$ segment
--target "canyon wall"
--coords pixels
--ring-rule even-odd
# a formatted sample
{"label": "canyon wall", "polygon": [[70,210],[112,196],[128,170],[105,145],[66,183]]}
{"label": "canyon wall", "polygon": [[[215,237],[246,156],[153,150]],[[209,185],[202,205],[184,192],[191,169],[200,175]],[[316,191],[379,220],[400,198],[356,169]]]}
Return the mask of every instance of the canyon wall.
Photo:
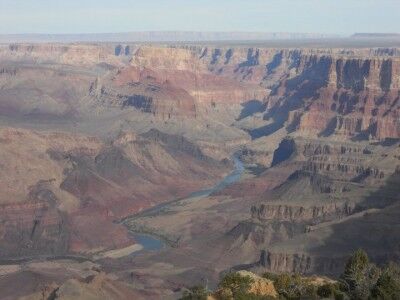
{"label": "canyon wall", "polygon": [[131,65],[145,69],[154,70],[153,76],[162,82],[167,82],[174,86],[183,87],[194,100],[196,107],[203,105],[224,105],[230,103],[241,103],[256,99],[265,101],[266,109],[266,118],[272,118],[279,128],[284,126],[290,131],[297,130],[312,137],[334,135],[340,138],[373,139],[398,138],[400,131],[399,117],[400,59],[392,49],[349,50],[303,49],[218,48],[200,47],[174,48],[162,48],[140,47],[131,59]]}
{"label": "canyon wall", "polygon": [[[233,240],[234,248],[245,260],[248,256],[242,254],[260,252],[260,261],[253,267],[259,271],[314,273],[322,273],[334,275],[341,273],[345,261],[350,253],[360,247],[366,250],[376,262],[384,263],[397,257],[399,253],[394,245],[398,245],[398,237],[394,232],[395,228],[388,230],[393,219],[398,216],[399,186],[399,148],[398,143],[383,146],[378,143],[352,142],[327,138],[313,139],[298,137],[290,137],[282,141],[274,153],[273,167],[264,171],[253,179],[248,179],[231,187],[225,194],[235,197],[245,197],[246,201],[255,203],[249,210],[249,218],[240,222],[226,233],[226,237]],[[273,186],[259,184],[281,176],[281,182]],[[253,191],[247,194],[241,194],[237,189]],[[371,235],[364,235],[361,230],[371,230]],[[388,238],[383,234],[387,230]]]}
{"label": "canyon wall", "polygon": [[[261,256],[259,264],[262,270],[337,273],[345,257],[359,245],[365,246],[372,256],[383,262],[399,253],[384,237],[374,239],[382,245],[373,247],[374,238],[358,237],[371,226],[380,237],[387,231],[397,244],[396,226],[390,227],[398,215],[398,179],[400,124],[400,50],[389,48],[363,49],[282,49],[249,47],[183,46],[124,44],[41,45],[13,44],[0,46],[0,121],[9,126],[0,128],[0,154],[5,158],[0,164],[0,241],[3,247],[2,257],[92,252],[127,246],[130,241],[127,230],[113,222],[162,202],[184,196],[191,192],[214,184],[233,168],[226,158],[239,151],[245,161],[254,164],[240,181],[212,195],[219,206],[215,209],[224,232],[213,235],[212,244],[222,241],[224,252],[228,246],[231,257],[243,262]],[[231,227],[230,214],[240,210],[240,219]],[[202,141],[198,145],[189,138],[193,130]],[[42,132],[29,128],[41,123],[46,130]],[[200,233],[210,229],[209,225],[197,224]],[[331,256],[335,247],[344,255]],[[10,128],[12,123],[28,129]]]}
{"label": "canyon wall", "polygon": [[0,257],[5,258],[40,255],[63,255],[69,253],[82,253],[126,246],[132,243],[124,226],[113,223],[117,220],[161,202],[184,196],[192,191],[211,184],[227,172],[231,164],[213,159],[203,154],[199,147],[181,136],[175,136],[152,130],[144,134],[122,133],[107,144],[102,138],[67,132],[40,132],[26,129],[0,128],[0,153],[4,159],[0,165],[0,187],[2,192],[0,196],[0,243],[2,247]]}
{"label": "canyon wall", "polygon": [[[70,77],[79,72],[89,78],[84,95],[94,98],[94,105],[101,105],[136,109],[168,119],[177,116],[194,118],[222,107],[239,106],[253,100],[263,101],[266,109],[264,118],[272,122],[268,134],[282,128],[312,137],[333,135],[338,138],[351,139],[373,139],[398,138],[400,131],[399,119],[400,59],[396,48],[357,49],[288,49],[233,47],[183,46],[149,46],[130,44],[88,45],[12,44],[0,46],[0,58],[3,64],[1,76],[15,78],[33,76],[28,74],[19,75],[21,67],[10,67],[8,63],[29,64],[57,67],[68,65],[72,68],[70,72],[63,68]],[[66,103],[56,99],[58,114],[81,110],[80,106],[66,107]],[[46,103],[39,110],[46,111]],[[8,107],[16,106],[7,102]],[[7,89],[7,80],[3,85]]]}

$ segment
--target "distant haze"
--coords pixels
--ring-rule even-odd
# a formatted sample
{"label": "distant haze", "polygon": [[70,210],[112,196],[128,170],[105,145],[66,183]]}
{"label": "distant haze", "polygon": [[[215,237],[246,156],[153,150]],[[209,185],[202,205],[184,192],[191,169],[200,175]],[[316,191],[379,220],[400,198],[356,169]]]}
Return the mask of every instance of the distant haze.
{"label": "distant haze", "polygon": [[125,0],[121,1],[97,0],[0,0],[0,34],[15,34],[38,33],[51,34],[68,33],[72,34],[89,33],[147,31],[186,31],[209,32],[296,32],[350,35],[356,32],[375,32],[379,33],[400,32],[400,20],[399,16],[400,0],[217,0],[199,0],[195,1],[181,0]]}
{"label": "distant haze", "polygon": [[198,32],[176,31],[170,31],[166,32],[160,31],[146,31],[144,32],[110,33],[86,34],[22,34],[0,35],[0,42],[6,43],[13,42],[194,42],[217,41],[254,41],[277,40],[292,40],[315,39],[326,39],[338,37],[337,35],[301,33],[280,33],[246,32]]}
{"label": "distant haze", "polygon": [[110,43],[114,44],[127,43],[147,43],[176,44],[183,43],[188,45],[193,44],[236,46],[245,45],[250,46],[276,48],[294,48],[298,47],[315,48],[368,47],[400,47],[400,34],[394,34],[357,33],[350,36],[341,36],[325,34],[291,33],[272,33],[250,32],[197,32],[175,31],[148,31],[144,32],[110,33],[86,34],[22,34],[0,35],[0,43],[6,44],[13,43]]}

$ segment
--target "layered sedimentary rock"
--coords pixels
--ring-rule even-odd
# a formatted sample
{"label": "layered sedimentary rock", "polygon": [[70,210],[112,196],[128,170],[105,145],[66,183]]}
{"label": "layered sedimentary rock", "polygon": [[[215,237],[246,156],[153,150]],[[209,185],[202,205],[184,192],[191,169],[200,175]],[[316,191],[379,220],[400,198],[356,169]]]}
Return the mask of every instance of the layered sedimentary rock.
{"label": "layered sedimentary rock", "polygon": [[[60,255],[68,253],[68,242],[69,236],[64,224],[66,220],[65,216],[50,203],[40,201],[31,201],[31,203],[1,205],[0,209],[1,225],[1,243],[2,247],[1,254],[2,257],[22,257],[34,255]],[[41,193],[51,192],[42,190]]]}
{"label": "layered sedimentary rock", "polygon": [[133,50],[132,46],[126,45],[113,45],[79,44],[74,45],[70,44],[9,44],[9,45],[0,45],[0,59],[3,61],[15,61],[25,63],[29,62],[42,63],[56,63],[68,65],[85,66],[92,66],[97,64],[106,63],[113,65],[123,65],[123,56],[129,56]]}
{"label": "layered sedimentary rock", "polygon": [[334,135],[362,139],[374,138],[378,139],[393,138],[398,138],[399,134],[399,72],[400,60],[396,57],[387,58],[379,57],[358,58],[322,55],[310,55],[301,57],[293,70],[297,75],[289,76],[279,81],[268,100],[267,108],[281,114],[282,119],[275,122],[285,122],[289,130],[298,130],[308,135],[317,136],[325,136]]}
{"label": "layered sedimentary rock", "polygon": [[[399,135],[399,113],[398,104],[400,80],[398,75],[399,69],[399,58],[395,49],[284,49],[237,47],[184,47],[138,46],[126,44],[106,45],[38,45],[14,44],[0,47],[0,58],[4,61],[39,64],[44,63],[69,65],[82,70],[83,66],[89,69],[86,76],[92,75],[92,82],[86,84],[86,95],[90,94],[104,104],[125,107],[132,107],[167,118],[176,115],[194,117],[215,107],[243,103],[254,99],[266,101],[266,118],[273,116],[274,130],[283,127],[314,136],[325,136],[334,135],[359,139],[374,138],[380,139],[395,138]],[[5,76],[16,75],[17,69],[5,67],[1,73]],[[39,107],[37,111],[45,111],[45,106]]]}
{"label": "layered sedimentary rock", "polygon": [[86,96],[88,92],[88,88],[95,77],[89,72],[83,71],[74,67],[70,70],[65,70],[58,66],[13,63],[0,61],[0,113],[2,116],[31,118],[36,119],[51,119],[74,120],[79,116],[82,98]]}
{"label": "layered sedimentary rock", "polygon": [[244,83],[222,73],[216,74],[209,69],[206,61],[202,60],[196,51],[188,49],[145,47],[140,47],[133,56],[129,66],[119,69],[113,77],[108,80],[103,80],[101,88],[97,83],[95,87],[99,92],[103,103],[109,103],[108,97],[114,98],[113,104],[125,107],[132,106],[147,112],[167,118],[175,115],[194,117],[208,108],[242,103],[254,99],[264,99],[268,92],[256,83]]}
{"label": "layered sedimentary rock", "polygon": [[[5,159],[1,165],[1,206],[0,204],[2,257],[28,256],[33,255],[56,255],[125,246],[131,242],[124,227],[113,223],[113,221],[170,198],[180,197],[199,187],[209,183],[219,177],[221,170],[226,170],[229,166],[203,155],[199,147],[183,138],[169,135],[153,130],[143,135],[124,133],[117,137],[111,145],[107,145],[99,138],[68,133],[42,133],[29,130],[3,128],[0,135],[2,146],[0,150]],[[98,234],[101,227],[102,234]]]}
{"label": "layered sedimentary rock", "polygon": [[[183,49],[167,48],[163,49],[139,48],[130,64],[155,69],[171,82],[183,87],[193,96],[198,104],[205,103],[211,104],[226,103],[232,101],[244,102],[244,100],[263,99],[272,87],[272,92],[266,99],[266,118],[272,117],[276,129],[286,126],[290,131],[295,130],[311,136],[328,136],[333,134],[344,138],[375,139],[395,138],[399,137],[399,71],[400,61],[397,56],[383,56],[391,51],[355,50],[342,51],[336,50],[291,50],[244,48],[202,48],[196,47]],[[228,80],[223,78],[235,79],[237,88],[241,85],[254,86],[247,94],[232,87]],[[224,93],[219,95],[213,86],[225,87]],[[199,78],[200,74],[207,74],[206,70],[219,77],[210,76]],[[192,79],[188,80],[189,74],[193,74]],[[205,88],[214,92],[201,91]],[[260,88],[264,86],[264,94]],[[171,69],[176,71],[171,75]]]}
{"label": "layered sedimentary rock", "polygon": [[[174,288],[194,278],[218,278],[218,273],[239,264],[249,264],[260,271],[279,271],[339,273],[348,254],[359,247],[365,248],[376,262],[382,263],[398,258],[399,175],[399,50],[390,48],[362,49],[280,49],[251,47],[183,46],[148,46],[128,44],[88,45],[13,45],[0,46],[0,122],[8,127],[0,130],[0,229],[1,259],[25,256],[83,254],[125,247],[133,243],[126,229],[116,221],[156,205],[213,185],[233,168],[228,159],[234,153],[249,165],[241,180],[207,197],[180,201],[166,206],[155,215],[139,217],[157,234],[173,238],[175,246],[134,260],[108,261],[110,269],[126,267],[123,278],[133,278],[130,268],[133,262],[139,277],[153,267],[156,273],[140,279],[140,283],[166,277],[166,285]],[[79,288],[82,282],[68,282]]]}
{"label": "layered sedimentary rock", "polygon": [[303,274],[335,274],[341,273],[343,269],[343,266],[346,262],[346,256],[339,257],[329,256],[313,257],[304,253],[283,253],[261,252],[259,267],[278,272],[291,272]]}
{"label": "layered sedimentary rock", "polygon": [[[69,299],[73,298],[78,299],[124,299],[128,298],[143,299],[139,296],[130,288],[126,285],[120,282],[114,281],[108,278],[104,273],[97,274],[99,275],[88,276],[88,278],[79,280],[75,279],[70,279],[58,287],[56,284],[46,286],[43,290],[42,294],[50,298],[61,299]],[[26,300],[33,299],[39,299],[41,293],[35,293],[22,298]]]}
{"label": "layered sedimentary rock", "polygon": [[318,206],[304,207],[305,206],[280,205],[262,205],[258,207],[252,207],[252,218],[257,219],[261,221],[273,220],[288,221],[310,221],[322,220],[327,219],[333,215],[335,218],[339,218],[344,217],[350,215],[354,211],[354,207],[346,203],[340,206],[335,203],[331,204]]}
{"label": "layered sedimentary rock", "polygon": [[[398,178],[397,170],[399,150],[398,145],[382,146],[377,143],[345,142],[326,139],[317,140],[298,138],[289,138],[282,141],[274,153],[273,167],[252,180],[237,184],[242,189],[254,190],[254,182],[266,180],[275,174],[279,169],[287,174],[281,184],[271,189],[266,185],[255,194],[251,193],[246,197],[259,198],[258,203],[252,206],[249,213],[250,218],[241,222],[226,234],[235,241],[235,246],[241,254],[251,247],[256,248],[262,253],[258,268],[279,272],[329,273],[334,274],[340,273],[349,252],[363,245],[376,261],[385,262],[390,257],[397,257],[398,253],[395,249],[387,251],[377,243],[373,244],[372,240],[380,240],[380,236],[370,237],[368,242],[363,242],[355,236],[359,231],[350,225],[365,229],[376,220],[380,220],[373,226],[377,233],[383,231],[392,218],[384,218],[384,211],[390,211],[394,215],[398,213],[397,209],[399,198]],[[230,195],[237,197],[239,195],[232,186]],[[340,253],[332,255],[333,249],[342,249]],[[395,245],[399,240],[390,233]],[[335,231],[334,237],[329,235]],[[335,246],[327,247],[327,243]]]}
{"label": "layered sedimentary rock", "polygon": [[183,88],[178,85],[173,84],[167,80],[160,77],[158,73],[150,69],[141,69],[134,67],[126,67],[119,70],[110,78],[104,79],[97,79],[90,87],[90,95],[105,106],[111,106],[125,108],[134,108],[146,113],[150,113],[157,116],[167,119],[178,116],[183,116],[192,118],[196,117],[196,103],[194,98]]}

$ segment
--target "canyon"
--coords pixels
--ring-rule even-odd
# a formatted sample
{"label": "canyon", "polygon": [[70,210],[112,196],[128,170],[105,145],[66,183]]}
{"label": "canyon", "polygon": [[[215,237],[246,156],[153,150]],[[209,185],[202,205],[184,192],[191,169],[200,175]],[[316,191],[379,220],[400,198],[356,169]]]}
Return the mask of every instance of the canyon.
{"label": "canyon", "polygon": [[[71,295],[89,299],[177,299],[185,287],[206,283],[214,288],[221,275],[230,270],[246,270],[259,274],[266,272],[296,272],[306,275],[318,274],[334,277],[342,273],[346,260],[358,248],[364,249],[376,264],[399,260],[400,172],[400,47],[317,47],[304,44],[298,47],[196,43],[110,43],[0,43],[0,289],[4,291],[4,299],[42,299],[70,299]],[[13,292],[8,285],[17,282],[25,287]],[[150,238],[145,243],[140,235]]]}

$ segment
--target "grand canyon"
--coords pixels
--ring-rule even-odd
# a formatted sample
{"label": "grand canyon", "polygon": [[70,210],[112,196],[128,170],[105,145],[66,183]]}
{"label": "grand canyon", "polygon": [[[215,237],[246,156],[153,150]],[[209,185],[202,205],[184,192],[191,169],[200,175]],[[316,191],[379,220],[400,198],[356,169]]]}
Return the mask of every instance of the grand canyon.
{"label": "grand canyon", "polygon": [[400,64],[400,46],[390,44],[387,38],[361,38],[356,36],[345,40],[297,40],[290,42],[192,42],[188,43],[138,42],[3,42],[0,47],[0,299],[177,299],[190,286],[203,285],[215,290],[222,275],[234,270],[253,274],[286,273],[337,279],[351,254],[361,247],[378,266],[400,261]]}

